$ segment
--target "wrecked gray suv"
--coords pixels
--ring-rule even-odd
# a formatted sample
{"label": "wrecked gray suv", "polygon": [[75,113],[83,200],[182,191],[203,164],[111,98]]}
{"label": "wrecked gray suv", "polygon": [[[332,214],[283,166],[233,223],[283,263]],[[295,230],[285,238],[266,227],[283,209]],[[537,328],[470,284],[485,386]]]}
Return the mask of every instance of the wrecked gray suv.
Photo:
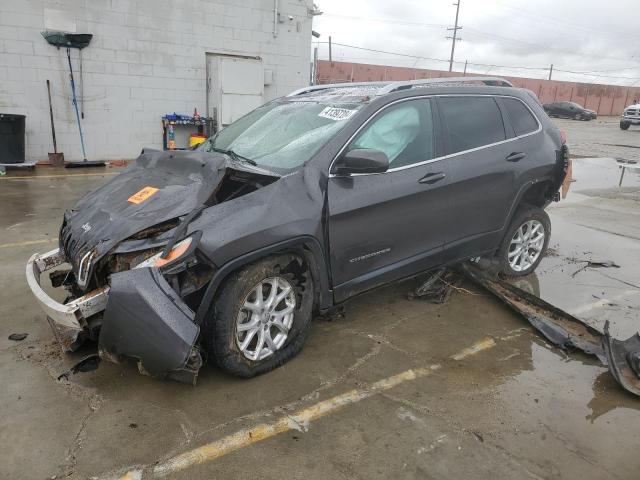
{"label": "wrecked gray suv", "polygon": [[[568,153],[560,134],[533,95],[500,79],[465,79],[330,85],[306,88],[263,105],[210,138],[195,151],[146,151],[117,177],[84,197],[64,215],[57,250],[32,256],[27,265],[27,280],[63,348],[73,350],[87,338],[97,340],[100,357],[115,361],[135,357],[142,373],[194,383],[205,357],[226,371],[246,378],[270,370],[296,355],[304,344],[314,312],[323,312],[359,293],[437,267],[480,256],[495,258],[506,275],[525,275],[536,267],[549,243],[550,222],[543,208],[556,197],[568,166]],[[40,287],[40,275],[49,269],[53,287],[64,287],[69,295],[64,303],[55,302]]]}

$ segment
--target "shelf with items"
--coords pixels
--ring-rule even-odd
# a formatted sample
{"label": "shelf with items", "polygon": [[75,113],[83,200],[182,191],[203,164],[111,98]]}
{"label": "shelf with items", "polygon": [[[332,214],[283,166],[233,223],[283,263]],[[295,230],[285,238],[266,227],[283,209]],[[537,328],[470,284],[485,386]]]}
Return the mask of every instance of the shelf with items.
{"label": "shelf with items", "polygon": [[191,149],[201,143],[213,133],[213,118],[199,116],[196,109],[193,116],[179,114],[175,113],[166,115],[162,117],[163,140],[163,150],[184,150]]}

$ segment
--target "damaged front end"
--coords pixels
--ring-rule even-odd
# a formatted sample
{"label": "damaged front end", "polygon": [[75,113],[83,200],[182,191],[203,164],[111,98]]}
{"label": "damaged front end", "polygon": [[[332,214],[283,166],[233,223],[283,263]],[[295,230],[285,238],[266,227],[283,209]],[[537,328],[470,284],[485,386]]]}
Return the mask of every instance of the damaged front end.
{"label": "damaged front end", "polygon": [[[65,351],[74,351],[87,337],[97,341],[99,354],[102,359],[118,362],[130,357],[136,360],[140,372],[158,378],[169,378],[194,385],[203,362],[198,344],[200,326],[194,319],[206,286],[217,268],[199,248],[202,232],[189,226],[205,209],[251,192],[278,179],[230,162],[226,156],[195,152],[174,153],[152,152],[143,155],[122,174],[82,199],[73,209],[66,212],[60,234],[60,248],[47,253],[33,255],[27,264],[26,273],[28,284],[45,313],[57,339]],[[50,272],[52,287],[64,287],[68,294],[67,300],[59,304],[41,288],[41,274]],[[63,264],[70,264],[70,268],[60,270]]]}

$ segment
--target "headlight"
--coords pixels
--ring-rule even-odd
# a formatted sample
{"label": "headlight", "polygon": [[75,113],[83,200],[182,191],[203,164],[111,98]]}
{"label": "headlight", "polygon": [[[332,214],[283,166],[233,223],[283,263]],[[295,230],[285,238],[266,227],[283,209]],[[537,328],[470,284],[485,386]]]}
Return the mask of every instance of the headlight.
{"label": "headlight", "polygon": [[161,258],[162,252],[156,254],[136,265],[134,268],[157,267],[161,267],[169,263],[179,259],[189,251],[193,240],[191,236],[174,245],[166,258]]}

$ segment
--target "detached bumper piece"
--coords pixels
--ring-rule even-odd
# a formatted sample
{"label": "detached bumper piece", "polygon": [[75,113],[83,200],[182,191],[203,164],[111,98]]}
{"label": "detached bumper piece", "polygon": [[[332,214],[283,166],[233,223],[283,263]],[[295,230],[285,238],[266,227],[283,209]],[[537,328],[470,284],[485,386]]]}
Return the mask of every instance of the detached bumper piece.
{"label": "detached bumper piece", "polygon": [[179,381],[195,385],[199,368],[202,366],[202,359],[195,345],[200,329],[194,322],[194,313],[182,300],[155,268],[142,268],[111,274],[111,287],[99,338],[99,351],[101,357],[113,361],[119,361],[124,357],[137,358],[140,372],[158,378],[166,377]]}
{"label": "detached bumper piece", "polygon": [[499,279],[492,278],[471,266],[464,265],[461,270],[469,278],[483,287],[525,318],[536,329],[557,346],[565,349],[576,348],[597,357],[603,365],[608,367],[612,376],[628,392],[640,396],[640,335],[636,334],[625,341],[613,340],[609,334],[609,322],[605,323],[604,333],[543,300]]}
{"label": "detached bumper piece", "polygon": [[44,311],[57,339],[62,344],[64,351],[73,351],[77,344],[78,336],[86,331],[88,318],[99,313],[104,309],[107,302],[109,287],[104,287],[90,292],[79,298],[64,304],[57,302],[47,295],[40,285],[40,277],[43,272],[51,270],[65,262],[64,257],[58,249],[42,254],[34,254],[26,264],[26,278],[29,286],[40,306]]}

